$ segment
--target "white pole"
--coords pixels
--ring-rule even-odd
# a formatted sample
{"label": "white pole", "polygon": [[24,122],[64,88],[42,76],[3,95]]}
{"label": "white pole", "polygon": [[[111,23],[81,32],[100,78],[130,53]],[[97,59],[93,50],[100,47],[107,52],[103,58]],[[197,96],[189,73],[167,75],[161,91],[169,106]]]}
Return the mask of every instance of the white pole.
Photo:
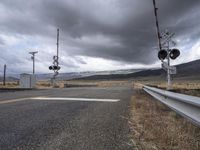
{"label": "white pole", "polygon": [[170,67],[170,53],[169,44],[169,40],[168,42],[168,46],[167,51],[168,55],[167,56],[167,61],[169,68],[168,66],[167,73],[167,90],[170,90],[171,88],[171,80]]}

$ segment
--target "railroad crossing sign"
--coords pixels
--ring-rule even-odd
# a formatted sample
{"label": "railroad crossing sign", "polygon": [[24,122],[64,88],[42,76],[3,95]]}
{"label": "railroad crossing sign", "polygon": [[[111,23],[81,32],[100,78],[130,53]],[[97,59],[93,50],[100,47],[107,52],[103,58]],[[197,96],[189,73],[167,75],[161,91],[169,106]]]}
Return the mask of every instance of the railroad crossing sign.
{"label": "railroad crossing sign", "polygon": [[167,31],[161,34],[162,40],[161,44],[163,48],[164,46],[164,45],[168,43],[169,42],[170,42],[174,45],[176,45],[176,42],[172,41],[172,39],[171,39],[175,34],[176,33],[171,33],[166,30]]}
{"label": "railroad crossing sign", "polygon": [[168,71],[169,68],[169,73],[172,74],[177,74],[177,70],[175,66],[170,66],[165,62],[162,63],[162,68],[166,71]]}

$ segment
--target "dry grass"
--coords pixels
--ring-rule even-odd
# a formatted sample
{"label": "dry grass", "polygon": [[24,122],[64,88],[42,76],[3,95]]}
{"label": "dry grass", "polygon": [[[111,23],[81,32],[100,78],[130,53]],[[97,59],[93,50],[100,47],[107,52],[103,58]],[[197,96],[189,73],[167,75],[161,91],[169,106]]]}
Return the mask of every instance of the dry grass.
{"label": "dry grass", "polygon": [[[189,90],[196,89],[200,89],[200,81],[198,80],[193,80],[183,81],[179,80],[181,81],[173,81],[172,84],[172,89],[177,89],[181,90],[182,89],[187,90],[185,89]],[[160,80],[152,80],[144,81],[140,80],[142,81],[135,81],[135,83],[139,83],[149,85],[156,86],[160,88],[166,88],[167,86],[167,85],[166,81]]]}
{"label": "dry grass", "polygon": [[[171,88],[172,91],[185,94],[196,96],[199,96],[200,98],[200,81],[198,80],[192,80],[184,81],[176,80],[178,81],[173,81]],[[149,80],[144,81],[140,80],[141,81],[134,81],[134,84],[137,88],[137,85],[144,85],[155,86],[159,88],[166,89],[167,86],[166,81],[158,80]]]}
{"label": "dry grass", "polygon": [[52,86],[50,81],[37,81],[36,86],[36,88],[51,88]]}
{"label": "dry grass", "polygon": [[130,124],[133,132],[133,139],[139,150],[200,150],[200,128],[196,127],[186,120],[178,115],[156,100],[141,90],[138,89],[132,98],[132,109],[131,116],[132,114],[132,119]]}
{"label": "dry grass", "polygon": [[89,80],[90,81],[84,80],[75,80],[73,81],[65,81],[64,83],[76,85],[96,85],[98,87],[108,87],[123,86],[131,86],[132,84],[133,83],[127,80],[111,80],[103,81],[93,80],[95,81]]}
{"label": "dry grass", "polygon": [[[93,85],[99,87],[107,87],[124,86],[132,86],[132,82],[125,80],[119,80],[111,81],[113,80],[103,81],[96,81],[98,80],[93,81],[89,80],[91,81],[83,80],[74,80],[72,81],[57,81],[55,86],[59,88],[63,88],[64,86],[64,84],[75,85],[86,85],[84,86]],[[52,88],[51,82],[49,81],[38,81],[36,85],[37,88]]]}
{"label": "dry grass", "polygon": [[1,81],[0,83],[0,88],[14,88],[19,87],[19,82],[15,81],[17,82],[6,82],[6,83],[5,87]]}
{"label": "dry grass", "polygon": [[[96,81],[98,80],[93,81],[89,80],[91,81],[84,80],[80,81],[82,80],[77,80],[72,81],[56,81],[56,84],[55,82],[54,87],[59,88],[63,88],[64,86],[64,84],[77,85],[93,85],[99,87],[107,87],[124,86],[131,86],[132,84],[132,82],[125,80],[119,80],[111,81],[113,80],[103,81]],[[44,80],[40,80],[42,81],[37,81],[36,86],[36,88],[51,88],[53,87],[50,81]],[[19,87],[19,83],[17,82],[6,82],[6,86],[3,86],[3,83],[0,83],[0,88],[15,88]]]}

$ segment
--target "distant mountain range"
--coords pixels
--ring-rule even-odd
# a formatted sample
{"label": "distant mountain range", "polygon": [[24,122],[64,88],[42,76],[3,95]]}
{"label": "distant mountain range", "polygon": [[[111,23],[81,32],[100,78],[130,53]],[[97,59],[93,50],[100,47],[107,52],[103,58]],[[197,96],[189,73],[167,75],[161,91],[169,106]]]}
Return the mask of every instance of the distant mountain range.
{"label": "distant mountain range", "polygon": [[[117,74],[101,75],[97,75],[81,78],[79,79],[90,80],[101,80],[118,79],[128,79],[132,78],[147,77],[166,77],[166,71],[165,71],[162,69],[149,69],[147,70],[137,71],[137,72],[125,74]],[[200,79],[200,60],[195,60],[190,62],[178,65],[176,65],[177,69],[177,74],[172,76],[175,78],[187,78],[196,79]]]}
{"label": "distant mountain range", "polygon": [[[71,80],[75,79],[84,80],[103,80],[122,79],[126,79],[144,77],[161,77],[165,78],[166,76],[166,71],[165,71],[162,69],[128,69],[126,70],[104,71],[92,72],[94,71],[82,72],[60,73],[58,77],[59,80]],[[173,75],[173,77],[178,78],[189,78],[200,79],[200,60],[197,60],[178,65],[176,65],[177,69],[177,74],[175,75]],[[37,79],[40,80],[48,80],[54,75],[51,73],[47,74],[37,74]],[[13,75],[7,75],[9,76],[5,79],[8,81],[15,81],[19,80],[19,75],[17,74]],[[3,81],[3,77],[0,77],[0,81],[2,82]]]}
{"label": "distant mountain range", "polygon": [[[126,70],[122,70],[106,71],[100,71],[94,72],[96,71],[80,72],[76,72],[64,73],[60,73],[57,77],[58,80],[66,80],[82,78],[91,76],[100,75],[109,75],[118,74],[122,75],[123,74],[127,74],[140,71],[143,69],[128,69]],[[38,80],[49,80],[51,77],[52,79],[53,73],[49,73],[47,74],[36,74]],[[6,80],[7,81],[18,81],[20,77],[20,75],[18,74],[8,74]],[[0,77],[0,82],[4,81],[3,80],[3,77]]]}
{"label": "distant mountain range", "polygon": [[[6,77],[6,81],[12,82],[20,80],[18,78],[12,77],[8,76],[10,77]],[[3,77],[0,77],[0,82],[3,82]]]}
{"label": "distant mountain range", "polygon": [[[127,74],[140,71],[143,69],[129,69],[127,70],[122,70],[106,71],[101,71],[93,72],[95,71],[81,72],[76,72],[64,73],[60,73],[57,77],[58,80],[66,80],[75,79],[87,77],[98,75],[104,75],[119,74]],[[38,80],[50,80],[48,79],[52,78],[53,74],[38,74],[37,77]]]}

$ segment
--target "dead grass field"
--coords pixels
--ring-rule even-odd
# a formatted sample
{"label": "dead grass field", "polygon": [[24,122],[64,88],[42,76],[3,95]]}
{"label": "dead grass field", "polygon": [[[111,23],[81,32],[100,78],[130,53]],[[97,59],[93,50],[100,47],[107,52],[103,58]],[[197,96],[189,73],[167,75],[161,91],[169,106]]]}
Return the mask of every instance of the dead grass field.
{"label": "dead grass field", "polygon": [[135,144],[139,150],[200,150],[200,128],[194,125],[171,110],[161,103],[156,100],[152,97],[144,92],[140,89],[136,89],[136,91],[132,99],[131,104],[132,108],[131,114],[132,118],[130,122],[130,126],[132,130],[133,134],[133,140]]}
{"label": "dead grass field", "polygon": [[[101,81],[93,80],[95,81],[88,80],[90,81],[84,80],[75,80],[71,81],[57,81],[56,85],[58,86],[56,87],[63,88],[64,86],[64,84],[75,85],[81,85],[86,86],[90,85],[93,86],[91,85],[98,87],[106,87],[123,86],[131,86],[134,84],[130,81],[126,80],[115,80]],[[37,84],[38,89],[39,88],[46,87],[52,87],[50,82],[48,81],[41,81],[37,82]]]}
{"label": "dead grass field", "polygon": [[[172,81],[172,89],[190,89],[188,90],[195,89],[200,89],[200,80],[183,80],[175,79],[173,80]],[[162,79],[152,78],[145,79],[141,78],[141,79],[136,80],[133,82],[138,83],[145,84],[155,86],[162,88],[166,88],[167,85],[166,80]]]}
{"label": "dead grass field", "polygon": [[[199,96],[200,98],[200,80],[185,80],[187,81],[180,80],[176,80],[172,82],[171,90],[175,92],[191,95],[195,96]],[[137,87],[139,85],[145,85],[154,86],[159,88],[166,89],[167,86],[166,81],[162,80],[155,80],[151,79],[153,80],[138,80],[134,81],[134,85]]]}
{"label": "dead grass field", "polygon": [[[127,80],[117,80],[113,81],[115,80],[101,81],[93,81],[89,80],[91,81],[84,80],[80,81],[82,80],[77,80],[72,81],[56,81],[55,85],[54,86],[58,88],[63,88],[64,86],[64,84],[77,85],[93,85],[99,87],[106,87],[123,86],[132,86],[132,82]],[[37,81],[36,86],[36,88],[43,88],[41,89],[46,88],[51,88],[53,87],[50,81],[45,80],[41,81],[43,80],[39,81]],[[0,84],[0,88],[17,88],[19,87],[19,83],[17,82],[6,82],[6,86],[3,86],[3,85],[2,81]]]}
{"label": "dead grass field", "polygon": [[79,84],[83,85],[92,84],[97,86],[98,87],[107,87],[122,86],[132,86],[132,82],[127,80],[115,80],[99,81],[96,80],[92,81],[93,80],[88,81],[82,80],[83,81],[79,80],[81,81],[66,81],[66,83],[71,84]]}
{"label": "dead grass field", "polygon": [[52,88],[51,82],[49,81],[38,81],[36,84],[36,88]]}
{"label": "dead grass field", "polygon": [[5,87],[1,81],[0,83],[0,88],[15,88],[19,86],[19,83],[17,82],[6,82],[6,83]]}

